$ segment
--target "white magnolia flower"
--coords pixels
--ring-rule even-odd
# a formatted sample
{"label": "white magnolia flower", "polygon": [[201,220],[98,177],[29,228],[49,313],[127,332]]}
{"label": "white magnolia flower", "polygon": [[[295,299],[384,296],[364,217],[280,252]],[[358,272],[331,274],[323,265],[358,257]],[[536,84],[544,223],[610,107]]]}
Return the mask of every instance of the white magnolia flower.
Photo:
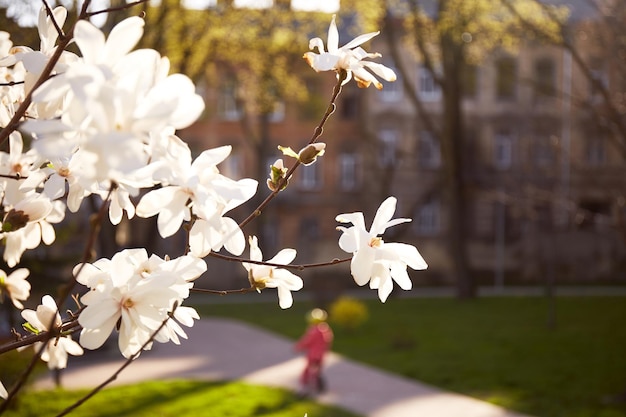
{"label": "white magnolia flower", "polygon": [[[144,249],[126,249],[116,254],[110,259],[103,258],[91,264],[77,265],[74,270],[76,281],[92,289],[80,299],[86,307],[79,317],[79,322],[83,327],[80,338],[81,345],[88,349],[96,349],[102,345],[117,325],[119,330],[118,344],[121,352],[127,358],[137,353],[168,316],[175,303],[180,305],[184,298],[188,297],[192,282],[206,270],[206,264],[200,259],[190,256],[184,256],[171,260],[164,260],[154,255],[149,257]],[[167,329],[174,329],[171,333],[166,330],[161,331],[155,340],[162,342],[170,340],[178,341],[176,335],[185,336],[181,329],[175,329],[176,325],[168,323]],[[183,309],[176,318],[185,325],[189,325],[189,317],[195,317],[189,310]]]}
{"label": "white magnolia flower", "polygon": [[367,58],[376,58],[382,55],[378,53],[367,53],[360,45],[368,41],[381,32],[373,32],[361,35],[339,48],[339,37],[334,14],[329,27],[327,43],[328,51],[324,49],[323,41],[318,37],[311,39],[309,43],[309,49],[313,50],[317,47],[318,53],[308,52],[304,54],[304,58],[315,71],[347,71],[347,76],[343,83],[347,83],[353,75],[359,87],[366,88],[373,83],[377,89],[383,89],[382,85],[368,69],[385,80],[391,82],[396,80],[396,76],[393,70],[378,63],[364,60]]}
{"label": "white magnolia flower", "polygon": [[388,227],[411,221],[411,219],[400,218],[392,220],[396,205],[395,197],[389,197],[379,207],[369,231],[366,230],[363,213],[359,212],[338,215],[335,220],[341,223],[352,223],[353,227],[336,227],[343,232],[339,240],[339,246],[345,251],[353,254],[351,262],[351,273],[357,284],[363,286],[369,282],[372,289],[377,289],[380,300],[384,303],[391,292],[394,280],[403,290],[411,290],[412,284],[407,272],[407,265],[416,270],[422,270],[427,268],[427,264],[414,246],[401,243],[387,243],[380,237]]}
{"label": "white magnolia flower", "polygon": [[13,205],[17,203],[24,197],[24,193],[20,190],[21,182],[21,178],[25,178],[29,176],[32,171],[33,165],[37,160],[33,152],[27,152],[23,153],[24,146],[22,137],[19,132],[12,132],[9,137],[9,141],[10,153],[0,152],[0,174],[8,177],[0,177],[0,188],[2,191],[2,203],[5,205]]}
{"label": "white magnolia flower", "polygon": [[31,285],[26,279],[29,274],[29,270],[25,268],[21,268],[13,271],[8,277],[4,271],[0,270],[0,296],[4,291],[8,295],[15,307],[21,309],[24,307],[20,301],[27,300],[30,294]]}
{"label": "white magnolia flower", "polygon": [[0,398],[6,399],[8,397],[8,393],[5,387],[0,380]]}
{"label": "white magnolia flower", "polygon": [[[56,331],[62,326],[62,321],[56,304],[53,298],[46,294],[42,299],[42,304],[37,307],[36,311],[28,309],[22,311],[21,315],[29,324],[28,328],[36,333],[51,330],[50,326],[51,324]],[[48,363],[49,369],[64,369],[67,365],[68,354],[78,356],[83,354],[83,349],[69,335],[63,336],[61,335],[48,341],[45,349],[40,358]],[[41,341],[34,344],[36,352],[41,346]]]}
{"label": "white magnolia flower", "polygon": [[[279,304],[282,309],[286,309],[291,307],[293,303],[293,298],[291,292],[300,290],[303,286],[303,282],[301,278],[286,269],[278,268],[274,266],[249,263],[243,262],[242,264],[248,272],[248,276],[251,286],[255,288],[258,292],[265,288],[277,288],[279,300]],[[296,250],[289,248],[281,250],[271,259],[266,262],[272,264],[288,265],[296,256]],[[250,255],[250,259],[254,261],[262,261],[262,253],[258,245],[257,236],[249,237]]]}
{"label": "white magnolia flower", "polygon": [[25,198],[8,211],[3,220],[0,239],[4,239],[6,247],[2,256],[10,267],[15,266],[20,260],[25,250],[37,248],[42,241],[48,246],[54,242],[56,235],[51,223],[58,223],[63,220],[65,213],[65,205],[60,201],[51,202],[47,197],[33,193]]}
{"label": "white magnolia flower", "polygon": [[162,171],[170,174],[168,178],[155,178],[169,185],[149,192],[141,199],[136,208],[136,215],[140,217],[150,217],[158,214],[157,223],[161,237],[172,236],[181,227],[183,220],[190,221],[192,212],[200,219],[194,224],[190,238],[191,251],[197,256],[204,256],[211,250],[219,250],[223,246],[236,255],[240,255],[245,248],[245,238],[234,220],[224,217],[225,213],[250,199],[256,191],[257,181],[249,179],[235,181],[220,174],[217,165],[226,159],[232,150],[229,145],[203,151],[192,163],[189,148],[179,149],[179,157],[176,164]]}

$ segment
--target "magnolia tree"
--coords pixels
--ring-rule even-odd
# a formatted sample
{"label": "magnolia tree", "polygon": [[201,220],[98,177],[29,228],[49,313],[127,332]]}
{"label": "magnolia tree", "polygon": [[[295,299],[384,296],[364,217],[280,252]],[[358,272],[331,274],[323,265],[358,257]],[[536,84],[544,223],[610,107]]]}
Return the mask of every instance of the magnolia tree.
{"label": "magnolia tree", "polygon": [[[281,309],[293,305],[292,292],[303,288],[303,280],[292,271],[317,265],[295,265],[296,250],[287,247],[265,262],[256,237],[245,238],[244,229],[285,188],[299,166],[313,163],[324,154],[324,144],[318,141],[344,84],[353,79],[362,87],[383,88],[376,76],[392,82],[396,76],[389,68],[369,60],[381,55],[367,52],[360,46],[379,33],[364,34],[340,47],[334,16],[329,27],[326,44],[319,38],[312,39],[304,58],[315,71],[335,71],[338,78],[327,109],[307,146],[297,152],[287,146],[279,148],[291,163],[278,159],[269,169],[267,184],[270,192],[262,204],[240,223],[228,216],[229,211],[254,197],[258,183],[251,178],[236,181],[221,174],[217,166],[230,156],[231,146],[205,150],[193,160],[189,147],[174,132],[195,122],[205,107],[191,80],[183,74],[169,74],[169,60],[152,49],[133,50],[145,30],[142,18],[133,16],[117,24],[107,36],[88,21],[91,16],[112,10],[90,11],[90,0],[85,1],[73,25],[66,25],[67,10],[59,6],[52,10],[44,0],[37,24],[41,41],[39,50],[12,45],[9,33],[0,32],[0,144],[6,151],[0,152],[1,233],[4,246],[3,257],[11,272],[0,271],[0,296],[21,311],[24,332],[13,330],[15,340],[0,347],[0,353],[33,346],[36,352],[32,363],[7,392],[0,382],[1,411],[24,385],[36,360],[43,359],[52,370],[66,368],[68,355],[81,355],[85,349],[98,349],[116,331],[119,349],[127,361],[116,373],[62,414],[69,412],[99,390],[154,343],[178,343],[199,316],[195,309],[183,305],[198,279],[207,271],[205,257],[239,261],[249,281],[248,291],[276,288]],[[381,236],[387,228],[410,220],[393,218],[397,199],[389,197],[381,204],[368,231],[362,212],[338,214],[339,247],[351,256],[327,263],[348,262],[356,284],[377,290],[382,303],[389,296],[394,282],[404,290],[412,288],[407,267],[418,270],[428,267],[415,246],[385,242]],[[55,243],[55,226],[68,216],[86,209],[84,199],[94,194],[102,201],[91,220],[83,257],[77,260],[63,292],[56,300],[45,294],[36,310],[22,309],[31,292],[28,269],[19,266],[24,251]],[[127,218],[157,216],[158,233],[165,239],[183,227],[187,234],[185,254],[177,258],[161,258],[141,248],[127,248],[109,258],[91,259],[100,223],[108,221],[117,226],[125,214]],[[62,317],[58,308],[72,297],[74,306]],[[66,49],[73,42],[81,53],[77,55]]]}

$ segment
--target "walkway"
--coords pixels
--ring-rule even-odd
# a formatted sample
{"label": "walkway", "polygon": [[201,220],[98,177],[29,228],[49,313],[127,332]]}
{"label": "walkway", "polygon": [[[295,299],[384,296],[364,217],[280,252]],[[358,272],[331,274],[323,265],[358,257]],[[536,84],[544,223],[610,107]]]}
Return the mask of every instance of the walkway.
{"label": "walkway", "polygon": [[[293,341],[237,321],[225,319],[202,319],[188,330],[189,340],[184,340],[180,346],[156,343],[152,351],[145,352],[119,376],[113,385],[128,384],[150,379],[184,378],[206,380],[222,380],[239,379],[250,383],[296,389],[298,376],[304,365],[304,359],[293,352]],[[354,362],[336,354],[331,354],[326,365],[328,392],[317,399],[321,402],[336,405],[368,417],[520,417],[524,416],[469,397],[448,392]],[[124,361],[115,345],[108,350],[91,352],[80,358],[70,358],[70,366],[63,374],[63,385],[67,388],[82,388],[94,386],[106,379]],[[53,387],[52,379],[46,378],[36,383],[39,388]]]}

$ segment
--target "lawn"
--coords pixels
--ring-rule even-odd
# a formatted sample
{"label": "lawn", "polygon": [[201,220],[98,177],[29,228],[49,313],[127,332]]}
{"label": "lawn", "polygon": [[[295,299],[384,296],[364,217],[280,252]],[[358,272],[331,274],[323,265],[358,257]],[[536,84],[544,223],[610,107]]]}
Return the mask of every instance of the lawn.
{"label": "lawn", "polygon": [[[108,388],[92,398],[69,415],[76,417],[108,417],[121,416],[144,417],[178,417],[183,416],[206,417],[303,417],[307,412],[309,416],[338,417],[358,417],[358,416],[336,408],[325,406],[309,401],[297,399],[294,394],[285,390],[251,385],[236,382],[220,383],[213,383],[194,381],[171,381],[165,382],[153,381],[129,386]],[[10,417],[39,417],[54,416],[81,397],[87,391],[69,391],[58,390],[33,392],[21,398],[18,408],[3,414]]]}
{"label": "lawn", "polygon": [[[334,350],[349,357],[447,389],[463,393],[539,417],[611,417],[626,416],[626,399],[616,400],[619,395],[626,396],[626,297],[592,297],[558,298],[556,302],[556,321],[553,329],[548,326],[548,303],[544,298],[486,298],[465,302],[449,299],[389,299],[386,305],[374,300],[366,301],[370,316],[369,321],[356,331],[348,332],[336,327]],[[295,339],[301,334],[305,325],[304,317],[311,304],[297,302],[290,310],[282,311],[274,304],[217,304],[201,306],[202,315],[225,316],[243,319]]]}

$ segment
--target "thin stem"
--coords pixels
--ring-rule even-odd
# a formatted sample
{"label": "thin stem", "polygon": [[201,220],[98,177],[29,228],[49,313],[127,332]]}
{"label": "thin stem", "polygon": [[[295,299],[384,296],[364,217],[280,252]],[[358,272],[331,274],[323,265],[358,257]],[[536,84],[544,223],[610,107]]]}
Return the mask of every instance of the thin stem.
{"label": "thin stem", "polygon": [[285,265],[262,261],[258,261],[240,258],[221,254],[212,252],[208,255],[222,260],[241,263],[242,262],[253,264],[270,266],[275,267],[289,269],[302,270],[310,268],[322,267],[327,266],[335,265],[339,263],[344,263],[349,261],[353,258],[346,258],[340,259],[336,258],[328,262],[305,264],[291,264]]}
{"label": "thin stem", "polygon": [[58,24],[51,8],[46,0],[42,0],[42,2],[46,10],[47,15],[49,16],[60,38],[64,38],[66,36],[65,35],[62,29]]}
{"label": "thin stem", "polygon": [[[342,84],[347,76],[347,72],[342,70],[342,71],[338,73],[338,79],[333,89],[333,93],[328,107],[318,126],[316,127],[312,136],[309,142],[309,145],[315,143],[323,133],[323,129],[328,119],[334,112],[336,108],[336,100],[342,89]],[[291,177],[296,169],[301,165],[301,161],[297,160],[289,169],[285,175],[278,184],[275,190],[270,193],[262,203],[245,219],[239,224],[240,229],[244,227],[256,217],[260,216],[265,207],[272,201]]]}
{"label": "thin stem", "polygon": [[[75,23],[66,35],[60,37],[57,47],[47,63],[39,77],[18,108],[9,122],[0,132],[0,147],[4,146],[8,139],[9,135],[17,129],[20,123],[32,101],[32,97],[37,88],[43,84],[48,79],[66,48],[72,39]],[[77,21],[86,19],[88,15],[87,10],[92,0],[85,0],[82,7],[79,15]]]}
{"label": "thin stem", "polygon": [[[116,184],[113,184],[97,215],[91,221],[91,230],[80,265],[73,279],[65,288],[57,300],[57,314],[59,306],[62,306],[65,301],[69,296],[77,282],[76,279],[80,274],[85,265],[90,258],[100,229],[100,224],[107,210],[108,204]],[[37,351],[25,371],[21,374],[19,379],[14,385],[5,401],[0,406],[0,415],[4,412],[13,399],[21,389],[34,369],[35,365],[41,356],[49,341],[55,336],[54,332],[48,332],[43,340],[42,346]],[[54,329],[55,312],[48,326],[49,329]]]}
{"label": "thin stem", "polygon": [[252,287],[247,287],[249,288],[244,288],[232,290],[216,290],[197,288],[191,288],[190,290],[191,292],[202,293],[206,293],[218,295],[222,296],[230,294],[236,294],[234,293],[242,294],[252,292],[256,290]]}
{"label": "thin stem", "polygon": [[9,87],[17,85],[20,85],[26,83],[23,81],[9,81],[11,82],[1,83],[0,82],[0,87]]}
{"label": "thin stem", "polygon": [[88,17],[91,17],[100,14],[107,13],[124,10],[135,6],[144,3],[146,3],[150,0],[137,0],[137,1],[123,5],[100,10],[88,13]]}
{"label": "thin stem", "polygon": [[70,406],[65,409],[58,414],[57,417],[65,416],[77,408],[99,392],[109,384],[115,380],[116,380],[120,373],[132,363],[150,343],[152,343],[157,334],[164,328],[170,318],[172,318],[173,314],[177,307],[175,304],[168,316],[152,334],[146,342],[132,355],[108,378],[83,397]]}
{"label": "thin stem", "polygon": [[5,344],[0,347],[0,354],[3,354],[18,348],[31,345],[37,342],[48,341],[60,334],[65,335],[73,333],[78,330],[80,326],[76,318],[63,324],[60,328],[53,332],[49,331],[45,331],[27,336],[23,337],[16,341]]}

